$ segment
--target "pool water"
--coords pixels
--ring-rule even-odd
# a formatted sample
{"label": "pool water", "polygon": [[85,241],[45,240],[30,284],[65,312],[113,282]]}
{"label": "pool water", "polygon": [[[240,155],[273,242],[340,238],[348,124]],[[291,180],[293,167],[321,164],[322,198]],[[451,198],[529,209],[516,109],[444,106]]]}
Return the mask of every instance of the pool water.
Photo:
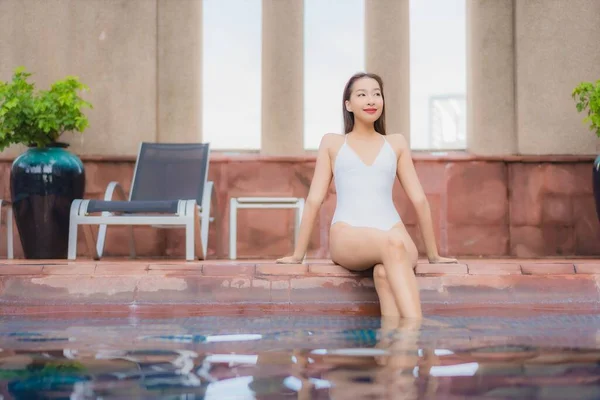
{"label": "pool water", "polygon": [[63,319],[11,317],[0,318],[0,399],[314,399],[470,399],[498,399],[517,398],[540,399],[600,399],[600,315],[537,315],[526,317],[472,317],[434,316],[421,321],[385,319],[370,317],[293,316],[289,317],[199,317],[162,319],[110,318]]}

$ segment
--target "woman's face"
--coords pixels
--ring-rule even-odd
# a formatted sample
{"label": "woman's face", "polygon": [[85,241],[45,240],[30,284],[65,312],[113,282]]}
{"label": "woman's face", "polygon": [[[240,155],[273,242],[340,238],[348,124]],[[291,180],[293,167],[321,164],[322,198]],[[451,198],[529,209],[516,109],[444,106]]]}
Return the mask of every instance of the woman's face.
{"label": "woman's face", "polygon": [[380,86],[376,80],[368,77],[364,77],[355,81],[352,86],[350,99],[345,102],[346,109],[354,114],[354,118],[367,123],[374,123],[382,115],[384,104]]}

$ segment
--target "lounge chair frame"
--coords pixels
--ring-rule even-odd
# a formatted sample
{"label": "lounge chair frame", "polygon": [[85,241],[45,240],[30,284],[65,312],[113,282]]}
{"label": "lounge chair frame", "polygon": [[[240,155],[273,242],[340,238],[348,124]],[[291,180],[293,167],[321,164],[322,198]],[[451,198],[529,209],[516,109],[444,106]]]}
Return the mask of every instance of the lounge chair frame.
{"label": "lounge chair frame", "polygon": [[[103,255],[107,229],[108,225],[129,225],[130,257],[136,257],[133,225],[148,225],[158,228],[185,228],[185,260],[203,259],[206,257],[208,245],[209,223],[217,218],[216,212],[217,208],[216,199],[213,182],[207,180],[210,150],[207,144],[190,144],[190,146],[207,146],[206,152],[206,164],[201,199],[198,205],[198,199],[185,199],[165,201],[153,201],[161,204],[176,202],[176,208],[171,212],[149,211],[102,211],[100,215],[90,215],[90,210],[97,211],[93,200],[79,199],[74,200],[71,206],[68,253],[68,259],[75,260],[77,255],[77,233],[79,225],[83,225],[86,244],[94,259],[100,259]],[[155,149],[165,147],[174,146],[171,144],[141,143],[134,172],[129,198],[126,198],[123,188],[118,182],[114,181],[109,183],[105,192],[104,201],[111,203],[115,201],[115,195],[120,200],[117,204],[121,204],[126,208],[131,205],[141,204],[139,200],[132,200],[136,181],[136,177],[143,165],[140,165],[140,159],[144,146],[151,146]],[[93,232],[90,225],[99,225],[97,240],[94,240]],[[211,204],[215,215],[211,217]]]}

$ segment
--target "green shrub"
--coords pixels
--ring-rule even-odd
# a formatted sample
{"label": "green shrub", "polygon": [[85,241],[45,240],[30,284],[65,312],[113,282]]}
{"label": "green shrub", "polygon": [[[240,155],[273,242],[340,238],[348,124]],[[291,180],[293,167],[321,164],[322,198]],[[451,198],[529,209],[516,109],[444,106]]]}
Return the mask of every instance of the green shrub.
{"label": "green shrub", "polygon": [[48,91],[42,91],[34,92],[34,84],[27,81],[31,73],[26,72],[25,67],[19,67],[15,71],[11,82],[0,82],[0,151],[13,144],[23,144],[28,146],[45,147],[58,141],[59,137],[66,131],[74,131],[83,132],[88,126],[88,119],[82,112],[82,108],[92,108],[91,104],[81,98],[77,92],[88,90],[87,86],[80,82],[78,78],[73,76],[68,76],[64,79],[55,82]]}
{"label": "green shrub", "polygon": [[600,138],[600,79],[595,84],[588,82],[582,82],[573,90],[572,95],[573,98],[576,102],[576,107],[578,112],[587,111],[587,116],[583,120],[584,123],[589,123],[590,130],[595,131],[596,135]]}

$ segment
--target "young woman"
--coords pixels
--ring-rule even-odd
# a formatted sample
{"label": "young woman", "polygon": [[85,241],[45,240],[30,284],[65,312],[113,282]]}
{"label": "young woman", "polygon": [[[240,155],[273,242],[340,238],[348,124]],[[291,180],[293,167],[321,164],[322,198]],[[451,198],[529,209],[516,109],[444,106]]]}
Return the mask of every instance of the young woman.
{"label": "young woman", "polygon": [[343,92],[343,110],[345,135],[327,134],[323,137],[318,152],[315,170],[302,218],[297,245],[293,255],[279,259],[278,263],[300,263],[304,259],[315,218],[329,188],[331,179],[335,178],[337,202],[330,232],[330,254],[333,262],[353,271],[361,271],[374,267],[374,280],[383,316],[399,316],[407,318],[422,318],[419,290],[414,271],[417,262],[418,252],[393,204],[392,189],[396,175],[416,210],[429,261],[433,263],[451,263],[457,260],[438,256],[429,204],[416,174],[408,144],[402,134],[386,135],[383,84],[379,76],[369,73],[360,73],[351,77]]}

